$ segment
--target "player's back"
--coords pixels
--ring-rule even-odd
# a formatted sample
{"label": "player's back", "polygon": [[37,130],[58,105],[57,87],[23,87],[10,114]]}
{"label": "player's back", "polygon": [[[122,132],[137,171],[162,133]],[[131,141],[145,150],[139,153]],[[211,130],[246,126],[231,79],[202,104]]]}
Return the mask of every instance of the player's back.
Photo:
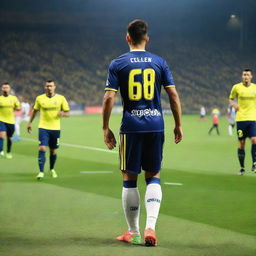
{"label": "player's back", "polygon": [[121,132],[127,133],[132,132],[159,132],[164,130],[164,125],[163,121],[160,96],[161,94],[161,86],[174,86],[173,79],[165,60],[158,56],[146,51],[132,51],[122,55],[111,62],[109,70],[109,76],[106,88],[106,90],[117,90],[119,87],[123,102],[123,117],[121,129]]}

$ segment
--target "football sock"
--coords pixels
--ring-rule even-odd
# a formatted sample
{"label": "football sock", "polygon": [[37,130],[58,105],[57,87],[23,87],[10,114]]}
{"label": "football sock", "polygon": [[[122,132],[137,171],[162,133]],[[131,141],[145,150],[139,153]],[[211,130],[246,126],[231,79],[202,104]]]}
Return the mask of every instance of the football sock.
{"label": "football sock", "polygon": [[38,161],[40,172],[44,172],[44,167],[46,159],[45,156],[45,151],[40,151],[39,149],[38,157]]}
{"label": "football sock", "polygon": [[0,152],[3,151],[3,143],[4,139],[2,138],[0,138]]}
{"label": "football sock", "polygon": [[140,199],[139,192],[137,186],[137,181],[124,181],[123,183],[122,198],[122,204],[128,226],[129,232],[132,234],[138,234],[140,233],[139,228],[139,224],[140,204]]}
{"label": "football sock", "polygon": [[233,132],[232,125],[229,125],[228,128],[228,132],[231,137],[233,134]]}
{"label": "football sock", "polygon": [[50,154],[50,170],[54,169],[54,166],[57,158],[57,154]]}
{"label": "football sock", "polygon": [[19,124],[15,124],[15,134],[18,136],[20,136],[20,125]]}
{"label": "football sock", "polygon": [[254,164],[256,161],[256,144],[252,144],[251,150],[252,160]]}
{"label": "football sock", "polygon": [[7,153],[10,153],[11,151],[12,142],[11,138],[7,138]]}
{"label": "football sock", "polygon": [[161,189],[160,180],[159,178],[148,178],[147,180],[146,178],[147,186],[145,196],[145,204],[147,216],[146,223],[146,228],[144,229],[150,228],[154,230],[155,230],[155,227],[159,212],[162,198],[162,193]]}
{"label": "football sock", "polygon": [[244,164],[245,154],[245,150],[243,149],[238,149],[238,157],[240,164],[241,168],[244,168]]}

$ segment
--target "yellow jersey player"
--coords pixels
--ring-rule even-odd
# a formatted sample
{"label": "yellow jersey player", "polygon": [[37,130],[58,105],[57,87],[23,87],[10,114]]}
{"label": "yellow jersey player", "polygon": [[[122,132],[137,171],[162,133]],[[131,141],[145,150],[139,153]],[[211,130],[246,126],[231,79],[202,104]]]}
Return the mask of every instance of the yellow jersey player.
{"label": "yellow jersey player", "polygon": [[50,80],[45,83],[45,94],[40,95],[36,98],[29,123],[27,127],[28,132],[31,133],[32,129],[32,123],[35,117],[37,112],[40,111],[39,132],[39,145],[38,160],[40,173],[37,175],[37,179],[43,179],[44,175],[44,167],[46,159],[45,155],[47,146],[50,150],[50,170],[52,178],[58,178],[57,174],[54,168],[57,156],[56,151],[59,146],[60,132],[60,121],[61,117],[69,117],[69,106],[64,96],[55,93],[56,86],[54,81]]}
{"label": "yellow jersey player", "polygon": [[[246,138],[249,137],[251,141],[252,147],[251,145],[252,163],[252,171],[256,173],[256,84],[251,83],[252,77],[252,69],[244,69],[242,73],[242,82],[234,85],[232,88],[230,95],[230,105],[235,108],[236,112],[236,116],[237,132],[239,142],[238,147],[238,157],[240,164],[240,170],[239,174],[242,175],[245,173],[244,161],[245,157],[245,146]],[[237,103],[233,100],[237,97]]]}
{"label": "yellow jersey player", "polygon": [[3,144],[5,136],[7,135],[7,149],[6,158],[11,160],[12,156],[11,151],[12,141],[12,137],[14,133],[15,129],[15,123],[14,110],[19,111],[20,109],[20,104],[16,96],[10,95],[11,88],[8,82],[7,82],[2,85],[2,94],[0,97],[0,158],[4,157]]}

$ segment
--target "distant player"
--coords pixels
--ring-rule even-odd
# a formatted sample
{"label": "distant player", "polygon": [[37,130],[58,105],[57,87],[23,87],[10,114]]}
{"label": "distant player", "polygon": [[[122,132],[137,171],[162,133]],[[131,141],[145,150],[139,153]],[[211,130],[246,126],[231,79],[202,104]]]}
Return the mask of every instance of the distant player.
{"label": "distant player", "polygon": [[23,121],[28,122],[30,119],[30,109],[31,109],[30,105],[27,100],[22,98],[21,103],[21,110],[17,112],[16,111],[15,118],[15,137],[14,135],[15,141],[19,141],[20,139],[20,126]]}
{"label": "distant player", "polygon": [[2,85],[2,94],[0,97],[0,158],[5,156],[4,155],[3,144],[5,136],[7,135],[7,149],[6,158],[11,160],[12,156],[11,152],[12,142],[12,137],[14,133],[15,129],[15,125],[14,124],[15,122],[14,111],[19,111],[20,109],[20,104],[16,96],[10,95],[11,88],[8,82],[7,82]]}
{"label": "distant player", "polygon": [[126,36],[126,40],[130,47],[130,52],[124,54],[112,61],[109,67],[109,72],[103,102],[103,125],[104,139],[105,143],[109,149],[113,149],[116,145],[116,140],[114,135],[109,126],[109,121],[117,90],[120,90],[123,104],[123,117],[120,132],[120,167],[123,177],[123,181],[122,202],[126,220],[128,225],[128,230],[122,235],[116,238],[117,240],[135,244],[141,243],[141,239],[139,227],[140,199],[139,192],[137,186],[137,177],[142,168],[145,172],[145,178],[147,185],[145,196],[146,214],[147,212],[146,227],[144,233],[145,246],[157,246],[157,241],[155,227],[159,212],[162,195],[160,183],[160,171],[161,167],[164,138],[164,123],[160,99],[161,93],[161,87],[163,86],[169,97],[175,123],[174,133],[175,137],[175,143],[179,143],[182,139],[181,116],[181,110],[179,97],[174,84],[173,78],[165,60],[149,52],[145,51],[145,47],[150,38],[147,35],[147,24],[141,20],[134,20],[128,26],[128,31]]}
{"label": "distant player", "polygon": [[218,108],[214,107],[216,108],[213,108],[212,113],[212,126],[208,132],[209,135],[211,135],[212,130],[215,129],[216,129],[217,134],[220,135],[219,128],[219,117],[220,113]]}
{"label": "distant player", "polygon": [[201,106],[200,109],[200,120],[203,121],[205,120],[206,114],[206,110],[204,106]]}
{"label": "distant player", "polygon": [[56,86],[54,81],[50,80],[45,83],[45,94],[40,95],[37,97],[34,105],[29,123],[27,127],[28,132],[31,133],[32,129],[32,123],[35,117],[37,112],[40,111],[39,132],[39,148],[38,157],[39,169],[40,171],[36,178],[40,180],[44,178],[44,167],[46,159],[45,155],[47,146],[50,150],[50,171],[53,178],[58,178],[57,174],[54,168],[57,156],[56,151],[59,146],[60,132],[60,121],[61,117],[69,117],[69,107],[67,101],[64,96],[55,93]]}
{"label": "distant player", "polygon": [[[244,69],[242,73],[242,82],[234,85],[232,88],[230,95],[230,105],[234,107],[237,112],[236,113],[237,133],[239,142],[238,149],[238,157],[240,164],[241,168],[239,174],[242,175],[245,173],[244,158],[245,160],[245,147],[246,137],[250,138],[251,142],[252,167],[252,171],[256,173],[256,85],[251,82],[252,78],[252,69]],[[237,99],[238,100],[237,104],[233,99]]]}
{"label": "distant player", "polygon": [[228,126],[228,132],[229,136],[233,136],[233,128],[235,127],[235,123],[236,111],[234,107],[230,105],[227,110],[227,117],[229,125]]}

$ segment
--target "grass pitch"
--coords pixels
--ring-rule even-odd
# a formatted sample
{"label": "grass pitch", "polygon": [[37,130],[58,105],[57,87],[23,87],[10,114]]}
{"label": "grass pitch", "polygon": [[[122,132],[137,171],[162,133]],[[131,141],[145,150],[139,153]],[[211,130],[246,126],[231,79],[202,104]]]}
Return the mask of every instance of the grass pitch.
{"label": "grass pitch", "polygon": [[[22,128],[22,141],[13,144],[13,160],[0,159],[0,256],[41,256],[120,255],[143,255],[208,256],[256,256],[256,174],[251,173],[251,159],[249,142],[246,151],[246,176],[237,176],[239,168],[236,156],[236,137],[227,136],[227,121],[222,117],[220,128],[221,136],[207,134],[212,121],[199,122],[197,116],[184,116],[184,141],[177,145],[173,143],[172,127],[173,123],[171,116],[166,117],[166,131],[162,179],[163,199],[157,229],[159,248],[147,248],[143,246],[135,246],[119,242],[113,239],[127,229],[121,206],[121,195],[122,183],[118,165],[118,151],[100,151],[96,149],[105,149],[101,128],[101,119],[100,115],[74,116],[62,121],[62,145],[59,149],[56,170],[59,175],[59,179],[53,179],[47,174],[42,183],[34,179],[38,171],[37,162],[37,119],[35,123],[33,135],[25,134],[25,124]],[[141,233],[145,227],[145,210],[143,200],[145,186],[142,173],[139,180],[142,204],[141,217]],[[111,125],[117,136],[121,117],[117,115],[111,118]],[[168,185],[163,183],[177,183],[183,185]],[[45,164],[47,171],[49,163]]]}

